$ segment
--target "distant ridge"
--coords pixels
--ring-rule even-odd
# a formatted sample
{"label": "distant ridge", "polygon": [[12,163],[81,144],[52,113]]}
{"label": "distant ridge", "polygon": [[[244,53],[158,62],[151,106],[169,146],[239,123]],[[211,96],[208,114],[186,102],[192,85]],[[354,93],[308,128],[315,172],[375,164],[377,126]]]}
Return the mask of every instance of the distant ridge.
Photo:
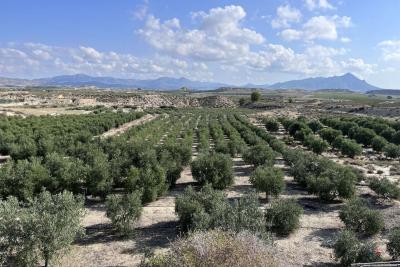
{"label": "distant ridge", "polygon": [[285,82],[276,83],[270,86],[269,85],[269,89],[301,89],[312,90],[335,89],[345,89],[354,91],[365,92],[375,90],[381,90],[381,88],[368,84],[365,80],[361,80],[351,73],[347,73],[341,76],[323,77],[310,78],[298,80],[294,80]]}
{"label": "distant ridge", "polygon": [[26,79],[20,79],[0,78],[0,86],[58,86],[71,87],[94,86],[100,88],[140,88],[145,89],[168,90],[175,90],[184,87],[196,90],[200,90],[215,89],[226,86],[227,84],[219,83],[195,81],[184,78],[179,78],[163,77],[155,79],[142,80],[136,79],[125,79],[109,77],[96,77],[83,74],[77,74],[75,75],[65,75],[39,79],[34,79],[30,80]]}
{"label": "distant ridge", "polygon": [[196,81],[185,78],[179,78],[163,77],[155,79],[139,80],[141,79],[126,79],[110,77],[96,77],[83,74],[57,76],[48,78],[36,79],[26,79],[0,78],[0,86],[51,86],[74,87],[94,86],[98,88],[135,88],[159,90],[176,90],[185,87],[192,90],[217,90],[215,89],[226,90],[227,88],[248,89],[282,89],[321,90],[347,90],[363,92],[382,90],[381,88],[368,84],[365,80],[361,80],[349,72],[341,76],[323,77],[310,78],[277,83],[270,85],[258,85],[250,83],[242,86],[235,86],[221,83],[211,82]]}

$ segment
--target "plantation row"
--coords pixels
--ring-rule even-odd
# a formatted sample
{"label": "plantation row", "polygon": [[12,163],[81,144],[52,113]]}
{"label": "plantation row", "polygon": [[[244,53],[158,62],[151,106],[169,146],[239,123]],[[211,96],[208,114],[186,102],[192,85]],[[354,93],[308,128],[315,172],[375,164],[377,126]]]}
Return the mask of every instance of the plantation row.
{"label": "plantation row", "polygon": [[47,116],[42,116],[38,117],[32,116],[24,118],[18,116],[12,117],[4,116],[0,117],[0,153],[3,155],[10,155],[14,159],[26,159],[32,156],[45,156],[53,152],[62,153],[68,150],[78,142],[83,143],[89,142],[92,137],[108,130],[119,126],[125,123],[142,117],[145,114],[141,112],[132,112],[128,113],[120,112],[112,112],[107,110],[99,114],[77,115]]}
{"label": "plantation row", "polygon": [[[102,139],[76,140],[65,150],[61,152],[52,152],[40,157],[34,156],[27,159],[12,159],[0,168],[0,194],[2,198],[13,195],[22,200],[26,200],[40,192],[43,188],[53,193],[67,190],[77,194],[84,194],[104,197],[116,188],[124,188],[129,192],[136,190],[141,190],[143,202],[151,201],[164,192],[168,187],[173,185],[180,174],[181,169],[190,162],[191,154],[191,146],[193,135],[194,120],[180,120],[182,114],[171,114],[168,118],[161,118],[131,129],[122,135],[114,138]],[[161,145],[157,145],[161,138],[168,130],[169,134]]]}
{"label": "plantation row", "polygon": [[[322,123],[335,129],[341,131],[342,134],[347,136],[352,139],[353,139],[358,143],[368,147],[372,147],[375,151],[379,152],[383,151],[387,157],[394,158],[398,158],[400,155],[400,146],[398,145],[400,142],[400,131],[396,131],[387,124],[375,122],[372,120],[369,122],[362,118],[350,120],[331,118],[326,117],[319,119]],[[396,125],[397,128],[397,124],[392,124]]]}

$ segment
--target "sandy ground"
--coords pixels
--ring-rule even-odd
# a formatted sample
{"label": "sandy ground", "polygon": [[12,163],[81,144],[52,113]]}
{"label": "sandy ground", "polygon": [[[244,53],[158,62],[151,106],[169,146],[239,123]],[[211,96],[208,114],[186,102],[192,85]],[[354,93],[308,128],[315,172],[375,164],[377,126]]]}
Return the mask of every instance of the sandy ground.
{"label": "sandy ground", "polygon": [[153,120],[159,116],[159,114],[147,114],[142,117],[138,119],[134,120],[124,124],[117,128],[110,129],[110,130],[106,132],[101,135],[101,138],[106,138],[114,136],[118,136],[118,135],[122,134],[132,127],[140,125],[150,121]]}
{"label": "sandy ground", "polygon": [[36,116],[47,115],[78,115],[91,113],[91,111],[79,110],[69,110],[68,108],[64,107],[40,107],[36,108],[28,107],[10,107],[0,106],[0,113],[8,115],[18,115],[27,116],[32,115]]}

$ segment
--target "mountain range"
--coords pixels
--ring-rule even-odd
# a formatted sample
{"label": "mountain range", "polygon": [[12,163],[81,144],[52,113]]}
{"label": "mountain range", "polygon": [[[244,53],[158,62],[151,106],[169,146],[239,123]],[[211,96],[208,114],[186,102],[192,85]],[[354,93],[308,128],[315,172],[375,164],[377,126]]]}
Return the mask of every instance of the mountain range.
{"label": "mountain range", "polygon": [[248,84],[241,86],[235,86],[221,83],[211,82],[196,81],[185,78],[179,78],[163,77],[155,79],[142,80],[136,79],[126,79],[110,77],[96,77],[82,74],[57,76],[48,78],[34,79],[26,79],[0,78],[0,86],[49,86],[72,87],[94,86],[100,88],[136,88],[162,90],[173,90],[185,87],[194,90],[210,90],[223,87],[240,88],[278,89],[300,89],[311,90],[334,89],[346,89],[354,91],[366,92],[373,90],[380,90],[381,88],[371,85],[364,80],[362,80],[350,73],[339,76],[310,78],[299,80],[294,80],[267,85]]}

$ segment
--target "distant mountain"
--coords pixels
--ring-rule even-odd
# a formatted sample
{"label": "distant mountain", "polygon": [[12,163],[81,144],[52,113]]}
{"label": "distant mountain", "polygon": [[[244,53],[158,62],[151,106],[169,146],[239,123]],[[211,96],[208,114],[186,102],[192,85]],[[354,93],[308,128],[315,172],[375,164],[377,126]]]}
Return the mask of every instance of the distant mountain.
{"label": "distant mountain", "polygon": [[276,83],[272,85],[264,85],[248,84],[241,86],[236,86],[220,83],[195,81],[184,78],[179,78],[163,77],[155,79],[140,80],[138,79],[125,79],[109,77],[96,77],[82,74],[57,76],[48,78],[36,79],[31,80],[25,79],[0,78],[0,86],[56,86],[71,87],[94,86],[100,88],[137,88],[159,90],[176,90],[185,87],[192,90],[214,90],[220,88],[229,88],[252,89],[256,88],[261,89],[292,89],[315,90],[333,89],[334,90],[341,89],[364,92],[378,90],[382,89],[369,84],[364,80],[360,79],[350,73],[339,76],[310,78],[299,80],[295,80],[284,82]]}
{"label": "distant mountain", "polygon": [[302,89],[311,90],[334,89],[345,89],[355,91],[365,92],[374,90],[378,90],[382,89],[369,84],[364,80],[362,80],[350,73],[347,73],[341,76],[324,77],[310,78],[299,80],[295,80],[284,82],[277,83],[269,86],[269,89]]}
{"label": "distant mountain", "polygon": [[29,80],[25,79],[18,79],[0,78],[0,86],[58,86],[71,87],[94,86],[101,88],[140,88],[145,89],[168,90],[175,90],[184,87],[195,90],[200,90],[215,89],[226,86],[226,84],[209,82],[194,81],[184,78],[179,78],[163,77],[156,79],[141,80],[137,79],[124,79],[109,77],[97,77],[81,74],[74,75],[65,75],[46,78]]}

